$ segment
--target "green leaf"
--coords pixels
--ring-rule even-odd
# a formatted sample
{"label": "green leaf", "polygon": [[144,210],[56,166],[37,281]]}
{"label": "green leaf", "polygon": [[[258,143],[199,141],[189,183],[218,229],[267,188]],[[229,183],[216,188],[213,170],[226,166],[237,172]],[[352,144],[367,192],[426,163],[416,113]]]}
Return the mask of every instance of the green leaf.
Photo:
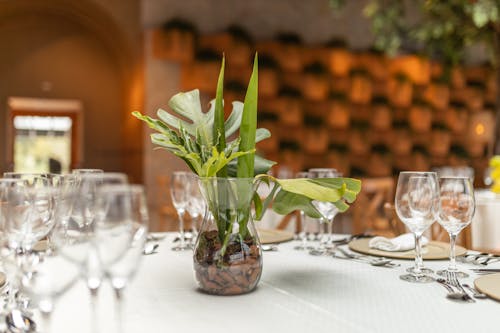
{"label": "green leaf", "polygon": [[244,104],[238,101],[234,101],[233,103],[232,101],[232,107],[233,105],[232,111],[225,123],[225,137],[226,139],[230,137],[232,135],[239,129],[241,122],[243,110],[243,106]]}
{"label": "green leaf", "polygon": [[[239,147],[239,151],[249,151],[255,149],[256,128],[257,122],[257,105],[258,83],[258,57],[256,53],[255,55],[253,69],[250,79],[245,98],[241,123],[240,128],[240,137],[241,139]],[[242,156],[238,158],[237,169],[237,176],[240,178],[254,177],[254,154],[247,154],[249,155]]]}
{"label": "green leaf", "polygon": [[[226,147],[225,132],[224,116],[223,95],[223,87],[224,75],[225,59],[223,55],[221,67],[218,79],[216,94],[215,105],[214,117],[213,132],[213,138],[217,138],[217,148],[218,152],[224,152]],[[216,176],[223,177],[227,177],[227,170],[226,165],[219,170]]]}
{"label": "green leaf", "polygon": [[288,191],[280,190],[276,196],[272,207],[275,212],[282,215],[286,215],[296,210],[301,210],[308,216],[312,218],[323,218],[323,216],[316,208],[312,203],[312,200],[303,195],[298,194],[289,192]]}
{"label": "green leaf", "polygon": [[[212,129],[213,127],[215,106],[213,102],[211,107],[207,113],[202,112],[199,91],[200,90],[196,89],[191,91],[178,93],[169,100],[169,105],[174,113],[173,115],[161,109],[158,110],[157,114],[160,119],[169,126],[176,129],[185,128],[190,135],[196,136],[198,131],[204,145],[211,146],[213,143]],[[189,120],[190,122],[184,120],[174,115],[175,114],[179,115]]]}
{"label": "green leaf", "polygon": [[[271,191],[264,201],[265,202],[261,202],[260,213],[256,208],[255,216],[255,220],[261,220],[264,215],[265,212],[272,202],[274,198],[276,192],[279,188],[279,185],[275,182]],[[270,184],[269,183],[267,179],[261,179],[260,181],[264,182],[268,185]],[[257,194],[257,191],[254,193]],[[259,196],[259,200],[260,202],[260,198]]]}
{"label": "green leaf", "polygon": [[320,201],[330,202],[334,202],[339,201],[342,197],[343,192],[342,189],[336,189],[331,187],[323,186],[312,181],[308,179],[302,178],[297,179],[275,179],[279,183],[283,190],[294,193],[306,196],[309,198]]}
{"label": "green leaf", "polygon": [[[254,175],[263,174],[267,173],[276,162],[269,160],[266,159],[260,156],[255,154],[254,157]],[[228,176],[231,177],[237,177],[237,161],[233,160],[228,165]]]}

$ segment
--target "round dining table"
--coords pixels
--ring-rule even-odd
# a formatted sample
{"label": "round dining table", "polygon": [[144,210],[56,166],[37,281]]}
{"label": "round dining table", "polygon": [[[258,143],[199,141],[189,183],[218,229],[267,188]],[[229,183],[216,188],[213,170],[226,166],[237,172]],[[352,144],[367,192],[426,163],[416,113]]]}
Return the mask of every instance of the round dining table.
{"label": "round dining table", "polygon": [[[123,333],[190,332],[295,332],[299,333],[314,332],[379,332],[383,333],[398,332],[498,332],[500,328],[500,302],[491,299],[479,300],[474,303],[446,299],[446,290],[438,283],[415,284],[403,281],[398,277],[414,262],[410,260],[395,260],[400,266],[395,268],[377,267],[358,261],[334,258],[330,256],[313,256],[306,252],[292,249],[299,241],[292,241],[280,244],[277,251],[264,252],[264,263],[263,274],[256,290],[247,294],[235,296],[217,296],[205,294],[198,290],[194,278],[191,251],[175,252],[171,250],[175,234],[169,233],[159,243],[158,253],[144,256],[135,278],[125,292],[121,328],[117,327],[116,306],[113,292],[108,283],[104,283],[99,292],[98,302],[93,304],[83,281],[78,282],[58,300],[53,313],[50,332],[70,333],[106,333],[119,332]],[[426,266],[435,270],[446,268],[447,260],[425,261]],[[470,264],[459,263],[460,268],[469,272],[470,278],[462,280],[472,285],[476,275],[468,269],[478,267]],[[500,263],[487,266],[500,268]]]}

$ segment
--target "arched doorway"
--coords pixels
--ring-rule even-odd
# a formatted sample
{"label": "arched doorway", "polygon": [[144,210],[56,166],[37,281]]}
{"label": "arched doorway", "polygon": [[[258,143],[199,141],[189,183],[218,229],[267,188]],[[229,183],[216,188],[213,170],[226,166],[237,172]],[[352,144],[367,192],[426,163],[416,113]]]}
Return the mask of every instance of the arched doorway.
{"label": "arched doorway", "polygon": [[[14,96],[57,99],[76,99],[82,102],[82,116],[84,124],[82,139],[83,153],[82,163],[77,167],[94,167],[127,172],[133,181],[142,180],[142,146],[141,127],[129,119],[130,111],[142,105],[142,74],[140,44],[133,47],[133,42],[124,30],[102,6],[90,1],[71,2],[56,0],[43,1],[20,1],[0,3],[0,41],[5,49],[0,55],[0,70],[2,77],[0,84],[0,119],[7,119],[7,98]],[[8,149],[7,141],[6,120],[0,123],[0,169],[6,170],[12,168],[6,158],[7,154],[1,152]]]}

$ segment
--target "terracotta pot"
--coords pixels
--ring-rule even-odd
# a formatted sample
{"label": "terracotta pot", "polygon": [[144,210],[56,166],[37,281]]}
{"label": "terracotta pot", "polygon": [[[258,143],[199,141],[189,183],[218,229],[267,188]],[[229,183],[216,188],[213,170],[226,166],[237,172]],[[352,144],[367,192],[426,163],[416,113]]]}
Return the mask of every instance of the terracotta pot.
{"label": "terracotta pot", "polygon": [[450,107],[444,111],[444,120],[447,126],[453,134],[464,134],[467,130],[469,116],[467,110],[461,104],[454,104],[450,105]]}
{"label": "terracotta pot", "polygon": [[388,89],[388,97],[392,105],[396,107],[406,108],[411,105],[412,100],[413,96],[413,86],[410,80],[404,78],[392,77],[388,82],[387,91]]}
{"label": "terracotta pot", "polygon": [[279,162],[280,167],[287,167],[294,174],[302,170],[304,162],[304,156],[303,152],[294,150],[287,150],[289,149],[282,150],[280,147]]}
{"label": "terracotta pot", "polygon": [[280,97],[277,104],[279,112],[280,123],[287,126],[297,126],[301,125],[303,121],[303,117],[302,104],[300,99],[292,97]]}
{"label": "terracotta pot", "polygon": [[328,149],[329,139],[329,135],[328,131],[325,127],[322,126],[318,127],[306,127],[304,130],[304,135],[303,148],[305,152],[312,154],[317,154],[326,153]]}
{"label": "terracotta pot", "polygon": [[410,155],[413,145],[412,137],[409,129],[394,129],[390,146],[393,154],[401,156]]}
{"label": "terracotta pot", "polygon": [[347,76],[349,73],[353,59],[352,60],[352,55],[347,49],[343,48],[332,48],[326,50],[326,63],[329,70],[332,75],[341,77],[343,76]]}
{"label": "terracotta pot", "polygon": [[429,147],[429,150],[432,156],[446,156],[449,152],[450,147],[451,143],[451,135],[449,131],[445,130],[432,130],[431,135],[431,143]]}
{"label": "terracotta pot", "polygon": [[299,72],[303,69],[302,52],[302,46],[295,44],[280,44],[277,55],[277,59],[280,65],[280,68],[285,71],[295,72]]}
{"label": "terracotta pot", "polygon": [[391,157],[388,155],[376,153],[371,153],[369,160],[369,166],[367,169],[369,176],[374,177],[381,177],[390,176],[392,173],[392,168]]}
{"label": "terracotta pot", "polygon": [[188,90],[194,89],[198,89],[203,92],[215,93],[216,86],[219,72],[220,68],[220,64],[218,62],[208,61],[198,61],[193,63],[182,66],[181,79],[181,85],[183,89]]}
{"label": "terracotta pot", "polygon": [[451,70],[450,81],[452,87],[455,88],[464,88],[466,84],[466,80],[464,68],[457,66]]}
{"label": "terracotta pot", "polygon": [[465,91],[466,95],[464,100],[469,110],[474,111],[480,111],[484,105],[485,97],[484,98],[485,92],[484,87],[468,86]]}
{"label": "terracotta pot", "polygon": [[435,82],[430,84],[425,91],[425,98],[435,109],[442,110],[447,108],[449,104],[450,94],[449,87],[442,83]]}
{"label": "terracotta pot", "polygon": [[349,105],[343,101],[335,100],[330,102],[329,107],[327,118],[327,122],[330,128],[337,129],[348,129],[350,122],[350,112]]}
{"label": "terracotta pot", "polygon": [[362,75],[356,74],[351,76],[351,83],[349,92],[349,96],[350,100],[354,103],[362,104],[366,104],[370,103],[372,95],[372,84],[371,79],[366,75]]}
{"label": "terracotta pot", "polygon": [[263,68],[259,70],[259,82],[258,84],[259,96],[265,96],[269,97],[277,95],[279,87],[279,81],[277,71],[269,68]]}
{"label": "terracotta pot", "polygon": [[188,31],[176,29],[170,29],[166,30],[162,29],[157,29],[152,32],[153,54],[156,58],[166,59],[183,63],[187,63],[193,60],[195,49],[195,33],[192,31]]}
{"label": "terracotta pot", "polygon": [[383,131],[389,130],[392,125],[392,110],[388,105],[376,104],[372,106],[371,127],[376,130]]}
{"label": "terracotta pot", "polygon": [[322,100],[326,99],[329,93],[330,89],[329,80],[327,75],[321,74],[315,74],[305,73],[303,79],[302,91],[304,97],[315,101]]}
{"label": "terracotta pot", "polygon": [[350,133],[349,140],[349,148],[350,152],[357,155],[361,155],[366,154],[370,151],[370,147],[369,140],[367,136],[366,130],[352,129]]}
{"label": "terracotta pot", "polygon": [[432,124],[432,110],[428,106],[420,104],[416,104],[411,107],[409,111],[408,118],[409,123],[412,130],[416,132],[429,132],[431,128]]}
{"label": "terracotta pot", "polygon": [[340,150],[330,150],[327,156],[328,166],[337,169],[341,174],[345,176],[350,174],[350,162],[349,157],[346,151]]}

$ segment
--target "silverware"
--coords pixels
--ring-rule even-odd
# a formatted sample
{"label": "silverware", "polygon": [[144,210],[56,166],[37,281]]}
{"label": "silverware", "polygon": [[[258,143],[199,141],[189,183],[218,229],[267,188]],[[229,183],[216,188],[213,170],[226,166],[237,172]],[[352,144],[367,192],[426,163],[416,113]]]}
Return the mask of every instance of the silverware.
{"label": "silverware", "polygon": [[464,263],[470,263],[476,265],[483,265],[485,266],[491,263],[495,262],[500,261],[500,256],[498,255],[482,252],[484,253],[473,253],[462,255],[464,256],[457,257],[457,260]]}
{"label": "silverware", "polygon": [[489,297],[485,294],[480,292],[476,289],[467,284],[462,284],[462,286],[466,288],[472,293],[474,298],[481,299],[485,299]]}
{"label": "silverware", "polygon": [[436,283],[437,282],[444,287],[445,287],[448,292],[446,297],[450,299],[456,300],[460,300],[467,301],[467,299],[465,295],[463,293],[455,291],[455,289],[442,278],[440,278],[436,279]]}
{"label": "silverware", "polygon": [[13,309],[6,317],[6,322],[8,330],[13,333],[23,333],[36,332],[36,324],[30,317],[19,310]]}
{"label": "silverware", "polygon": [[[333,257],[341,259],[348,259],[357,261],[367,263],[373,266],[376,266],[392,268],[400,266],[400,264],[395,263],[390,259],[382,257],[374,257],[366,255],[356,254],[343,249],[338,246],[331,254]],[[343,255],[339,255],[335,251],[339,252]]]}
{"label": "silverware", "polygon": [[159,244],[157,243],[146,243],[143,250],[143,255],[149,255],[157,253],[157,248],[158,250]]}
{"label": "silverware", "polygon": [[166,238],[166,234],[161,235],[149,234],[148,235],[146,240],[149,242],[157,242],[162,240]]}
{"label": "silverware", "polygon": [[458,280],[458,279],[455,272],[446,271],[446,279],[448,283],[455,287],[462,293],[463,293],[465,298],[467,302],[471,302],[471,303],[475,302],[474,298],[471,297],[462,286]]}
{"label": "silverware", "polygon": [[487,274],[500,273],[500,269],[489,269],[485,268],[483,269],[471,269],[471,271],[475,272],[477,274]]}

